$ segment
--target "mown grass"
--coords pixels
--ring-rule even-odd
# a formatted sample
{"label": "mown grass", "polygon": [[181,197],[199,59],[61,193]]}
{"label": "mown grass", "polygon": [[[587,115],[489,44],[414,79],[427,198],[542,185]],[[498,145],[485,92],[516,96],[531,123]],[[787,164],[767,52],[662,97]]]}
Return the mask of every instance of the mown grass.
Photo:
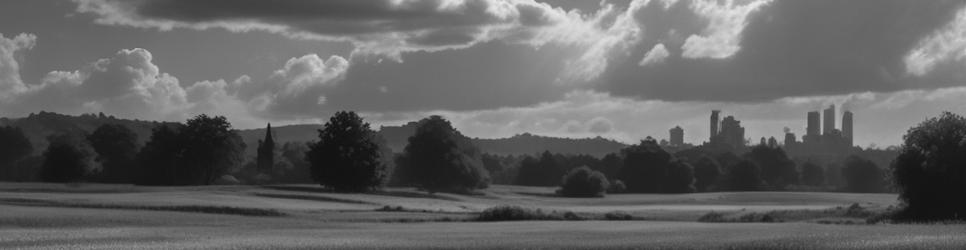
{"label": "mown grass", "polygon": [[0,199],[0,203],[25,206],[59,207],[70,208],[85,208],[108,209],[142,210],[161,211],[190,212],[197,213],[220,214],[250,216],[285,216],[288,214],[272,209],[250,208],[222,206],[186,205],[165,206],[147,205],[98,204],[94,203],[65,202],[33,199],[12,198]]}

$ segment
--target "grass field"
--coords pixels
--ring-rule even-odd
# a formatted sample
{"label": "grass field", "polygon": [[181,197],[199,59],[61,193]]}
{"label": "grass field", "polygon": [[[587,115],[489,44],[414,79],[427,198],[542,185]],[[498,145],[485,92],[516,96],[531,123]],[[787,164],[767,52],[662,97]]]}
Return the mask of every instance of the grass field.
{"label": "grass field", "polygon": [[[857,248],[875,249],[892,248],[937,248],[960,249],[966,246],[966,225],[827,224],[822,222],[841,220],[862,221],[839,212],[854,203],[869,211],[878,211],[895,204],[896,195],[886,194],[749,192],[745,193],[707,193],[674,195],[640,194],[609,195],[605,198],[562,198],[552,196],[553,188],[493,186],[482,195],[428,194],[410,189],[390,189],[372,194],[346,194],[328,193],[312,185],[263,186],[153,187],[88,184],[76,186],[28,183],[0,183],[0,248],[62,248],[172,249],[185,248],[420,248],[539,248],[548,249],[571,248]],[[475,215],[484,209],[501,205],[513,205],[546,211],[570,211],[591,218],[595,215],[618,211],[634,215],[635,221],[606,221],[600,220],[564,221],[472,222]],[[711,211],[734,217],[752,213],[768,213],[782,216],[784,223],[703,223],[696,220]]]}

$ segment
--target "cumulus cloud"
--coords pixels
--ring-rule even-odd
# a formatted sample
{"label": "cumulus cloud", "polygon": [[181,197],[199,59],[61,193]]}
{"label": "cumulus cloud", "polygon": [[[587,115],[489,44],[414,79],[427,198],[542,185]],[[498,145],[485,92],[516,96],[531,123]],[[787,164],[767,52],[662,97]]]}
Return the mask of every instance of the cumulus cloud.
{"label": "cumulus cloud", "polygon": [[663,44],[656,44],[651,50],[646,53],[644,57],[639,63],[640,66],[645,66],[649,64],[663,62],[666,58],[670,56],[670,54]]}
{"label": "cumulus cloud", "polygon": [[262,31],[277,33],[295,38],[353,42],[360,52],[384,54],[398,57],[400,52],[413,51],[434,51],[467,47],[482,42],[495,40],[539,44],[545,43],[549,40],[573,36],[564,32],[580,21],[578,14],[530,0],[464,0],[452,1],[430,0],[374,0],[368,1],[346,0],[310,1],[292,0],[279,1],[233,0],[199,1],[183,0],[74,0],[78,5],[77,12],[95,14],[97,23],[108,25],[118,25],[165,30],[180,28],[204,30],[218,28],[235,32]]}
{"label": "cumulus cloud", "polygon": [[32,49],[36,41],[36,36],[32,34],[20,34],[11,38],[6,38],[0,32],[0,101],[22,92],[26,90],[26,86],[22,81],[20,75],[20,61],[17,56],[24,51]]}
{"label": "cumulus cloud", "polygon": [[296,120],[308,117],[316,118],[329,110],[325,101],[325,93],[329,88],[338,84],[349,67],[349,62],[342,57],[332,56],[324,60],[315,54],[290,59],[278,70],[266,77],[255,80],[247,75],[230,82],[224,80],[204,81],[184,85],[174,76],[163,72],[154,62],[152,53],[145,49],[123,49],[109,57],[97,60],[80,69],[73,71],[53,71],[46,74],[38,83],[29,84],[20,79],[18,54],[23,50],[31,48],[37,37],[27,33],[11,38],[0,36],[0,85],[3,89],[0,96],[0,112],[5,116],[17,116],[41,110],[76,114],[83,113],[103,112],[123,117],[150,120],[182,120],[194,114],[204,113],[230,116],[233,121],[241,121],[249,124],[262,120]]}

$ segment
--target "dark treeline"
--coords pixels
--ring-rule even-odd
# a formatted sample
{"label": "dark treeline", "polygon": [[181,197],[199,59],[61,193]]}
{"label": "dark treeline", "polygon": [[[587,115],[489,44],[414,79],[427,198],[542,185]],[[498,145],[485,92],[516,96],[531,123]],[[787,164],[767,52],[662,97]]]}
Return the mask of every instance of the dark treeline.
{"label": "dark treeline", "polygon": [[883,154],[874,150],[854,154],[834,163],[790,158],[779,144],[766,142],[739,153],[711,145],[698,146],[671,153],[650,136],[639,143],[600,157],[549,152],[520,156],[485,154],[441,116],[432,116],[416,122],[416,128],[402,152],[393,155],[385,140],[355,113],[342,111],[335,114],[318,132],[317,138],[308,143],[285,143],[277,146],[270,128],[258,143],[256,159],[244,159],[245,143],[224,117],[200,115],[181,123],[157,124],[143,146],[138,147],[139,136],[125,125],[102,124],[88,134],[83,132],[59,133],[47,137],[45,148],[35,148],[21,128],[0,125],[0,180],[17,181],[133,183],[143,185],[198,185],[250,183],[316,183],[338,192],[366,192],[388,185],[415,187],[430,192],[450,192],[471,193],[495,184],[560,187],[558,195],[577,197],[596,197],[611,193],[676,193],[724,191],[801,190],[864,192],[898,191],[903,205],[892,217],[898,220],[921,220],[964,219],[966,202],[961,199],[966,193],[966,119],[948,112],[910,129],[897,149],[900,155],[886,167],[865,156]]}

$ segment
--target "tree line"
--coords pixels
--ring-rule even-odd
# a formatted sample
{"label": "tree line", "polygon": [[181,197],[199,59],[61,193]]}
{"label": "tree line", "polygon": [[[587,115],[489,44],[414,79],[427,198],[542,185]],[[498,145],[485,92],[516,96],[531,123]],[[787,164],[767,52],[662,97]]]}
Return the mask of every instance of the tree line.
{"label": "tree line", "polygon": [[[274,142],[261,141],[259,147],[270,147],[274,150],[259,150],[259,160],[237,170],[244,160],[242,152],[246,146],[224,117],[199,115],[177,125],[161,125],[155,128],[146,144],[138,150],[136,135],[124,126],[107,124],[99,127],[89,134],[59,134],[48,137],[49,146],[38,156],[21,129],[7,126],[0,129],[0,180],[34,180],[34,175],[42,181],[57,182],[89,181],[151,185],[206,185],[230,180],[229,172],[253,180],[264,179],[314,182],[338,192],[363,192],[389,185],[412,186],[430,192],[471,192],[487,188],[491,183],[542,186],[559,186],[559,195],[582,197],[602,196],[606,193],[679,193],[713,191],[785,190],[798,186],[822,186],[840,178],[842,190],[853,192],[881,192],[891,188],[899,192],[903,207],[895,218],[926,219],[964,219],[966,210],[966,180],[966,118],[947,112],[913,127],[904,136],[899,155],[885,171],[872,161],[855,155],[847,157],[840,168],[823,167],[813,162],[794,163],[778,145],[764,143],[741,155],[698,147],[672,154],[664,150],[655,139],[647,138],[639,143],[600,158],[584,155],[563,155],[544,152],[536,156],[503,156],[484,154],[446,120],[438,115],[422,119],[402,153],[393,155],[370,125],[354,112],[342,111],[336,113],[318,132],[318,139],[306,144],[288,143],[275,150]],[[270,167],[252,169],[252,165],[265,165],[264,157],[270,157]]]}

